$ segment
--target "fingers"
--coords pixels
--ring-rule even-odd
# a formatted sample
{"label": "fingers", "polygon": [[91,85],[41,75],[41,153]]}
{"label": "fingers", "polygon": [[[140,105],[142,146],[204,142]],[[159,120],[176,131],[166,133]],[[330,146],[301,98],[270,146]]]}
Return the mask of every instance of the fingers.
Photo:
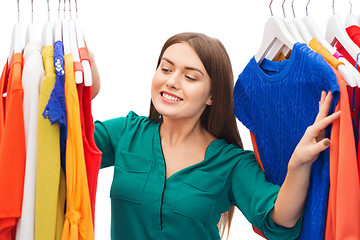
{"label": "fingers", "polygon": [[315,122],[316,122],[326,117],[328,114],[329,109],[331,105],[332,100],[332,96],[331,92],[327,93],[324,91],[322,91],[321,96],[321,98],[319,102],[319,112],[315,120]]}
{"label": "fingers", "polygon": [[319,135],[327,126],[340,117],[340,111],[338,111],[314,123],[311,127],[311,134],[310,132],[311,137],[316,138],[319,136]]}
{"label": "fingers", "polygon": [[92,51],[88,50],[88,56],[91,63],[94,63],[95,61],[94,55]]}
{"label": "fingers", "polygon": [[317,155],[329,147],[331,142],[330,141],[328,138],[325,138],[323,139],[317,143],[313,145],[313,151],[314,155]]}

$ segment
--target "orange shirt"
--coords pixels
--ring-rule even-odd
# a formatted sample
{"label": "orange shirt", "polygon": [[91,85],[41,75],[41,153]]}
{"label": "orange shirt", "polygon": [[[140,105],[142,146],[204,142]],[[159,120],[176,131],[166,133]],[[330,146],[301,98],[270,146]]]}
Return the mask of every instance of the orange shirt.
{"label": "orange shirt", "polygon": [[65,95],[67,115],[67,132],[66,155],[66,175],[67,197],[67,206],[62,236],[62,240],[72,239],[86,240],[90,240],[94,239],[94,234],[90,202],[84,155],[82,135],[78,97],[75,80],[72,54],[68,54],[64,56],[65,62]]}
{"label": "orange shirt", "polygon": [[337,77],[341,94],[338,105],[336,107],[336,111],[341,110],[339,119],[333,122],[331,133],[330,158],[330,184],[328,208],[325,235],[325,240],[340,239],[360,239],[360,197],[359,174],[357,167],[357,163],[355,141],[350,110],[350,105],[348,99],[348,95],[345,81],[337,70],[333,69]]}
{"label": "orange shirt", "polygon": [[330,179],[330,183],[328,204],[326,224],[325,235],[325,240],[342,239],[360,239],[360,196],[359,173],[357,167],[357,160],[355,140],[350,109],[349,99],[345,81],[339,72],[336,70],[341,63],[329,53],[314,38],[308,45],[322,55],[333,68],[333,70],[337,77],[337,81],[341,92],[339,101],[335,111],[341,110],[340,118],[332,123],[331,140],[329,160]]}
{"label": "orange shirt", "polygon": [[[8,79],[6,75],[7,71],[7,63],[1,76],[0,115],[0,192],[2,197],[0,197],[0,240],[15,239],[16,225],[17,221],[21,216],[23,194],[26,156],[25,149],[25,136],[23,110],[23,91],[21,82],[23,62],[23,55],[20,53],[15,53],[11,62]],[[3,97],[5,92],[7,97]]]}

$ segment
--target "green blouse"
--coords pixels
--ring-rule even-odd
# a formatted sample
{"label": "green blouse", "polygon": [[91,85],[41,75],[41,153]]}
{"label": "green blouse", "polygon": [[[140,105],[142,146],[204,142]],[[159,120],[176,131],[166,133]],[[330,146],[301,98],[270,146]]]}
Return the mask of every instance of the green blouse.
{"label": "green blouse", "polygon": [[174,173],[166,180],[166,167],[162,150],[158,124],[131,111],[127,117],[118,118],[101,122],[95,121],[95,142],[103,154],[101,168],[114,166],[114,175],[110,193],[111,201],[111,239],[148,239],[191,240],[220,239],[219,232],[217,225],[222,213],[228,211],[231,205],[237,206],[251,223],[262,231],[268,239],[294,239],[298,236],[301,226],[301,220],[291,229],[276,225],[272,220],[269,213],[273,207],[280,187],[267,181],[263,172],[256,162],[252,151],[245,151],[232,144],[228,144],[222,139],[214,140],[208,147],[203,161]]}

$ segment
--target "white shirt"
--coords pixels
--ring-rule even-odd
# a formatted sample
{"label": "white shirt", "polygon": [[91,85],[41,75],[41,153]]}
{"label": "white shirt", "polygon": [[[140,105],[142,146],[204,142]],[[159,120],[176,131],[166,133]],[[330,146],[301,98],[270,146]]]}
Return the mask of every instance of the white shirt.
{"label": "white shirt", "polygon": [[24,120],[25,134],[26,156],[26,161],[22,211],[22,215],[17,224],[16,239],[23,240],[23,239],[30,240],[34,239],[35,206],[36,165],[37,153],[37,127],[38,109],[39,95],[41,82],[45,75],[42,57],[41,53],[42,45],[40,41],[31,41],[26,44],[24,51],[24,64],[22,76],[22,86],[24,91],[23,100]]}

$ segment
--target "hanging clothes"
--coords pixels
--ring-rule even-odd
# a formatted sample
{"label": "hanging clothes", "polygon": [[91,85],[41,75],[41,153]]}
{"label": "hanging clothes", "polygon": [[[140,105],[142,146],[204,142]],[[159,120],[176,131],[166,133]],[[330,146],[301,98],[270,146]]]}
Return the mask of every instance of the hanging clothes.
{"label": "hanging clothes", "polygon": [[332,123],[330,153],[330,185],[325,236],[325,240],[342,239],[360,239],[360,198],[359,173],[357,167],[355,141],[352,127],[352,123],[346,85],[345,81],[336,69],[333,69],[337,76],[337,80],[340,88],[340,96],[339,103],[336,107],[335,111],[341,110],[340,114],[340,118]]}
{"label": "hanging clothes", "polygon": [[[306,128],[312,124],[317,114],[318,108],[318,100],[322,90],[333,92],[333,103],[329,112],[333,112],[339,96],[339,89],[336,81],[336,77],[331,68],[318,53],[315,53],[304,44],[296,43],[293,48],[290,58],[281,62],[275,62],[264,59],[260,67],[253,57],[240,75],[234,89],[235,115],[255,136],[262,164],[269,181],[279,185],[284,181],[287,171],[287,164],[297,144],[303,135]],[[324,234],[327,199],[329,184],[328,161],[328,150],[320,154],[319,158],[313,163],[308,196],[304,211],[304,219],[301,233],[299,239],[322,239]]]}
{"label": "hanging clothes", "polygon": [[[330,175],[330,183],[329,196],[325,234],[325,239],[346,239],[351,238],[356,239],[360,239],[360,233],[359,229],[360,223],[360,198],[359,174],[357,168],[355,140],[352,125],[351,115],[348,94],[345,81],[337,69],[341,62],[333,56],[321,45],[314,39],[308,44],[314,51],[319,52],[332,67],[337,77],[337,81],[341,92],[339,101],[335,111],[341,110],[340,118],[332,124],[331,134],[330,159],[329,165]],[[352,218],[351,222],[347,221]]]}
{"label": "hanging clothes", "polygon": [[88,185],[87,180],[82,137],[81,128],[78,94],[77,95],[72,54],[68,54],[64,56],[65,62],[65,94],[67,114],[67,131],[66,154],[66,175],[67,197],[65,220],[62,236],[62,240],[71,239],[79,239],[90,240],[94,239],[94,234]]}
{"label": "hanging clothes", "polygon": [[[360,148],[360,140],[359,142],[360,132],[359,126],[360,120],[360,88],[348,88],[349,94],[350,105],[352,110],[353,128],[354,128],[355,140],[357,148],[358,169],[360,173],[360,156],[359,152]],[[336,42],[335,46],[340,53],[352,64],[356,67],[359,72],[360,68],[359,66],[360,62],[360,53],[358,53],[358,59],[353,59],[351,56],[341,44],[340,42]],[[351,25],[345,29],[347,33],[352,40],[356,45],[360,47],[360,27],[355,25]]]}
{"label": "hanging clothes", "polygon": [[24,93],[23,98],[24,123],[25,131],[26,158],[25,173],[22,213],[17,225],[16,239],[25,239],[34,240],[35,199],[36,179],[37,151],[37,118],[39,99],[40,84],[45,75],[41,53],[42,45],[40,41],[29,41],[24,48],[24,65],[22,75],[22,84]]}
{"label": "hanging clothes", "polygon": [[[356,145],[358,146],[359,142],[359,137],[358,139],[359,131],[359,126],[360,116],[359,112],[360,104],[360,88],[354,88],[348,87],[350,105],[352,110],[351,113],[353,121],[353,127]],[[342,46],[340,42],[336,42],[335,46],[338,52],[344,56],[348,61],[360,71],[360,69],[357,65],[356,63],[356,59],[353,59],[346,49]],[[359,28],[355,26],[350,26],[345,29],[350,38],[353,42],[359,46],[360,39],[360,33],[357,28]],[[360,167],[359,170],[360,172]]]}
{"label": "hanging clothes", "polygon": [[[92,91],[92,86],[85,86],[83,80],[83,83],[77,85],[78,95],[79,97],[80,113],[82,134],[84,149],[87,176],[91,205],[93,224],[95,223],[95,209],[96,191],[97,185],[98,173],[100,169],[101,161],[101,152],[97,147],[94,140],[94,124],[92,115],[91,111]],[[79,53],[81,61],[85,60],[89,61],[88,56],[87,48],[80,48]]]}
{"label": "hanging clothes", "polygon": [[[42,48],[42,55],[45,71],[45,77],[42,82],[40,91],[38,113],[37,140],[37,162],[36,185],[35,230],[35,240],[57,239],[61,239],[62,227],[64,220],[65,192],[65,183],[64,174],[60,164],[60,128],[58,124],[53,124],[47,119],[43,118],[43,112],[50,97],[50,95],[55,85],[56,78],[54,62],[54,47],[50,45]],[[57,222],[61,222],[60,229],[57,225]]]}
{"label": "hanging clothes", "polygon": [[0,197],[0,240],[11,240],[15,239],[16,229],[16,224],[21,215],[23,196],[25,169],[25,161],[26,157],[25,142],[24,117],[23,112],[23,91],[21,82],[23,63],[23,55],[20,53],[14,53],[9,68],[9,75],[5,76],[8,70],[8,64],[5,65],[1,78],[0,113],[0,176],[0,191],[4,197]]}
{"label": "hanging clothes", "polygon": [[56,41],[54,44],[54,61],[56,76],[56,80],[55,85],[51,93],[49,100],[43,113],[44,117],[49,119],[52,124],[58,124],[60,127],[60,142],[61,160],[61,164],[63,171],[66,171],[66,165],[65,161],[66,157],[66,150],[67,128],[67,119],[65,101],[65,96],[64,89],[65,81],[64,58],[63,44],[62,41]]}
{"label": "hanging clothes", "polygon": [[319,43],[314,37],[309,43],[309,47],[313,50],[318,53],[327,61],[329,65],[336,69],[338,69],[339,65],[344,65],[344,63],[343,63],[326,50],[326,48]]}

